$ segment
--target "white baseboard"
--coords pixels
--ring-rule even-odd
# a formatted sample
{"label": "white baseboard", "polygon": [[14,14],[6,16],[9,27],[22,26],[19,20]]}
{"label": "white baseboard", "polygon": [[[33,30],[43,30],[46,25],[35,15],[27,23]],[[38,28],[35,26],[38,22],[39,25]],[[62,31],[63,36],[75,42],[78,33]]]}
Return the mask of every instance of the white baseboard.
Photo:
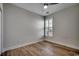
{"label": "white baseboard", "polygon": [[79,50],[79,48],[75,46],[72,46],[64,44],[57,42],[54,41],[50,39],[44,39],[44,40],[54,43],[65,46],[75,49]]}
{"label": "white baseboard", "polygon": [[15,49],[21,47],[32,44],[42,41],[44,40],[36,40],[38,41],[34,41],[26,43],[19,45],[11,47],[5,48],[1,51],[4,52],[8,50]]}

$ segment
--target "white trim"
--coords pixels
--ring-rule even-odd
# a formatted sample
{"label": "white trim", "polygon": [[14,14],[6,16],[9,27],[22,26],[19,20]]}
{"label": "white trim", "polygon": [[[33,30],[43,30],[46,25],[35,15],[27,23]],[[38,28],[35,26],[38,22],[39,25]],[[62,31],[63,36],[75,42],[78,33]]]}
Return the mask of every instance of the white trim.
{"label": "white trim", "polygon": [[79,50],[79,48],[75,46],[65,45],[67,44],[62,44],[58,42],[56,42],[50,39],[44,39],[44,40],[54,43],[65,46],[75,49]]}
{"label": "white trim", "polygon": [[34,41],[26,43],[19,45],[11,47],[5,48],[1,51],[4,52],[8,50],[15,49],[21,47],[32,44],[42,41],[43,40],[36,40],[38,41]]}

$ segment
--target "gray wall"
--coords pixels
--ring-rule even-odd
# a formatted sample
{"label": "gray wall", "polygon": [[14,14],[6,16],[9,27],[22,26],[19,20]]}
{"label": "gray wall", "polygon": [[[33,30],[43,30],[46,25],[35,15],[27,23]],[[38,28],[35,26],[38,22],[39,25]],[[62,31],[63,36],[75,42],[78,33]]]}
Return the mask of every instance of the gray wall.
{"label": "gray wall", "polygon": [[0,5],[0,55],[1,53],[1,3]]}
{"label": "gray wall", "polygon": [[0,52],[2,52],[3,46],[3,5],[4,4],[0,3]]}
{"label": "gray wall", "polygon": [[1,51],[1,40],[2,42],[1,35],[1,9],[0,12],[0,53]]}
{"label": "gray wall", "polygon": [[[49,15],[52,17],[53,15],[54,19],[54,37],[51,39],[50,40],[56,43],[57,43],[68,46],[74,48],[79,49],[79,34],[78,36],[79,33],[79,29],[78,31],[79,25],[78,27],[79,23],[78,24],[79,16],[79,5],[75,5],[75,6],[70,7],[63,10],[57,12],[52,15]],[[49,16],[48,15],[48,17],[49,17]]]}
{"label": "gray wall", "polygon": [[43,30],[44,26],[43,22],[44,24],[43,17],[42,16],[35,14],[26,10],[20,8],[12,5],[10,4],[4,4],[4,17],[3,24],[4,22],[3,27],[4,34],[3,32],[4,38],[3,37],[4,41],[4,49],[6,49],[10,47],[16,46],[28,43],[29,42],[31,42],[34,41],[32,42],[40,40],[40,37],[41,39],[44,33]]}

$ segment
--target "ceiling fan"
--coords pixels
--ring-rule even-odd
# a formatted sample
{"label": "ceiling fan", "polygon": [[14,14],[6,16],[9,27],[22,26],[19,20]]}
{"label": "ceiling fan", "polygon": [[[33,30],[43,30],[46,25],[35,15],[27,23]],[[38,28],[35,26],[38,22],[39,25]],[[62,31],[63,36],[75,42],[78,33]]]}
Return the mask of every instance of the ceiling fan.
{"label": "ceiling fan", "polygon": [[48,7],[48,5],[55,5],[59,3],[44,3],[44,9],[47,9]]}

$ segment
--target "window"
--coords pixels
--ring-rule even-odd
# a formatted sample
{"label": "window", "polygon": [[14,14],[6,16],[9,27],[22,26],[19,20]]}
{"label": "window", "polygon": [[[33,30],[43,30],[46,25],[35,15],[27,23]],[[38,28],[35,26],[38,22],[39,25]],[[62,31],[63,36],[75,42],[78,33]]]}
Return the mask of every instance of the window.
{"label": "window", "polygon": [[48,18],[45,22],[45,35],[51,37],[53,36],[53,18],[49,19]]}

